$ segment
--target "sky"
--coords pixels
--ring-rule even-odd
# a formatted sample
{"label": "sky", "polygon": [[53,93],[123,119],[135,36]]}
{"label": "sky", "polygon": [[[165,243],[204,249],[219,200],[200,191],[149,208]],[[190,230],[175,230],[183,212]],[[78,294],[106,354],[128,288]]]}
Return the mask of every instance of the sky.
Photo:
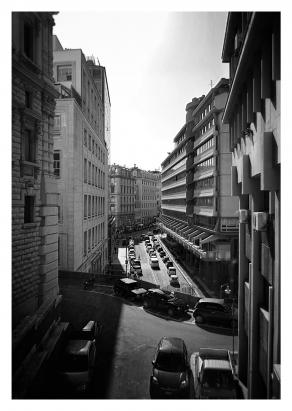
{"label": "sky", "polygon": [[85,56],[93,55],[99,59],[101,65],[106,67],[111,103],[111,162],[131,167],[135,164],[142,169],[149,170],[160,169],[162,162],[174,147],[173,139],[185,123],[185,105],[194,98],[208,93],[211,87],[211,79],[214,86],[222,77],[228,77],[228,65],[221,62],[221,56],[227,16],[227,12],[137,11],[115,11],[61,11],[55,17],[54,31],[64,48],[81,48]]}

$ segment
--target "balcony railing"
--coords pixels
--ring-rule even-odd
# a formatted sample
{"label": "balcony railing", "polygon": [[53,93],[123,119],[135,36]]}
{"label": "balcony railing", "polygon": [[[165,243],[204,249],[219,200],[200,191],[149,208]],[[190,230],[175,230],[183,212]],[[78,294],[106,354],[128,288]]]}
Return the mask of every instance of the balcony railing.
{"label": "balcony railing", "polygon": [[170,184],[168,184],[162,187],[161,189],[162,193],[163,191],[168,189],[177,187],[182,185],[186,185],[186,178],[183,178]]}
{"label": "balcony railing", "polygon": [[162,183],[168,180],[169,179],[182,171],[186,170],[186,164],[183,164],[183,165],[176,169],[172,172],[166,176],[164,178],[162,175],[161,181]]}

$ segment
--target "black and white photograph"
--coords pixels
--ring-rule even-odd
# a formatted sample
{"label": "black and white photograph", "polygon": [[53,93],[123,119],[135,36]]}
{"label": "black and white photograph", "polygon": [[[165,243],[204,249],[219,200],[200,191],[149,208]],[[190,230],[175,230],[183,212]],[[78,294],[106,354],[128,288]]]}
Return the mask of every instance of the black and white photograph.
{"label": "black and white photograph", "polygon": [[[71,406],[104,408],[104,403],[83,400],[155,400],[153,407],[198,407],[192,400],[281,400],[281,392],[281,137],[281,26],[283,14],[279,4],[255,11],[258,5],[248,2],[237,7],[232,3],[196,9],[196,2],[179,3],[172,9],[157,2],[144,7],[125,1],[126,7],[87,2],[75,6],[67,2],[25,5],[17,2],[6,12],[9,22],[5,40],[11,66],[7,107],[7,167],[2,177],[10,171],[9,188],[11,195],[9,228],[11,244],[6,237],[7,257],[10,252],[10,296],[4,306],[11,306],[11,319],[4,334],[11,334],[10,357],[9,401],[16,406],[38,402],[18,400],[59,400],[44,403],[46,407],[68,406],[63,400],[82,400]],[[126,409],[128,402],[110,403]],[[224,407],[227,401],[211,404]]]}

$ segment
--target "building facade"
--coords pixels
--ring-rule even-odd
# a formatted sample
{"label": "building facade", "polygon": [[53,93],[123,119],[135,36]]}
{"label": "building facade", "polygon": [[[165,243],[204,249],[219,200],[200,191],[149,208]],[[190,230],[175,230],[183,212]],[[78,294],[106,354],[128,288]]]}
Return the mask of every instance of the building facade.
{"label": "building facade", "polygon": [[239,201],[238,205],[240,222],[239,236],[239,378],[247,385],[249,398],[280,398],[280,234],[280,56],[280,13],[274,12],[231,12],[228,16],[222,55],[222,61],[230,64],[230,90],[224,114],[223,121],[230,126],[230,148],[232,152],[232,195],[238,197]]}
{"label": "building facade", "polygon": [[142,170],[135,166],[131,170],[133,175],[135,179],[135,224],[140,224],[147,225],[155,221],[155,218],[159,216],[161,204],[161,173],[158,171],[148,171]]}
{"label": "building facade", "polygon": [[108,234],[108,155],[104,132],[105,116],[105,106],[102,96],[102,88],[98,87],[93,75],[95,67],[93,61],[87,62],[81,49],[63,49],[58,39],[54,35],[54,63],[53,68],[56,88],[61,95],[56,101],[56,109],[54,121],[54,172],[58,182],[59,204],[59,270],[98,273],[104,273],[108,260],[108,251],[107,246]]}
{"label": "building facade", "polygon": [[229,147],[229,139],[228,126],[222,124],[222,116],[228,93],[228,80],[222,78],[215,87],[205,96],[195,98],[186,107],[187,114],[185,124],[174,139],[175,148],[162,163],[162,209],[161,228],[181,245],[181,253],[189,266],[193,268],[193,274],[195,278],[203,282],[216,296],[220,296],[223,284],[229,283],[234,291],[237,285],[235,272],[237,251],[238,221],[236,200],[231,197],[230,182],[231,153]]}
{"label": "building facade", "polygon": [[114,164],[110,166],[109,176],[110,174],[110,215],[115,217],[116,229],[121,232],[128,229],[133,226],[133,223],[135,219],[135,179],[132,174],[130,169]]}
{"label": "building facade", "polygon": [[58,281],[58,204],[57,186],[53,170],[53,123],[56,98],[58,94],[54,87],[52,72],[52,29],[54,25],[53,12],[14,12],[12,16],[12,329],[12,398],[26,398],[35,394],[35,386],[41,383],[44,370],[53,348],[62,334],[64,327],[60,320],[60,301]]}

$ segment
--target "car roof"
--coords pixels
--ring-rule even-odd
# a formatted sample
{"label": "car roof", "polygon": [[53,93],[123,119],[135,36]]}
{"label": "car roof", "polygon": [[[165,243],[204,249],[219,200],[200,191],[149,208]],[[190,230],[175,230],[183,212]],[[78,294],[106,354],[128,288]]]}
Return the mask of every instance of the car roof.
{"label": "car roof", "polygon": [[137,281],[129,278],[121,278],[120,281],[126,284],[137,283]]}
{"label": "car roof", "polygon": [[183,351],[184,343],[184,342],[181,338],[173,337],[164,337],[160,340],[159,347],[159,351],[165,352],[180,353]]}
{"label": "car roof", "polygon": [[212,369],[219,370],[217,369],[224,370],[231,370],[231,364],[226,360],[209,359],[205,359],[207,360],[204,360],[204,369]]}
{"label": "car roof", "polygon": [[158,259],[155,257],[150,257],[151,261],[156,262],[158,262]]}
{"label": "car roof", "polygon": [[152,293],[154,293],[162,295],[166,294],[161,290],[162,289],[157,288],[152,288],[147,290],[151,292]]}
{"label": "car roof", "polygon": [[199,303],[213,303],[217,304],[224,305],[224,299],[210,298],[201,298],[199,301]]}

